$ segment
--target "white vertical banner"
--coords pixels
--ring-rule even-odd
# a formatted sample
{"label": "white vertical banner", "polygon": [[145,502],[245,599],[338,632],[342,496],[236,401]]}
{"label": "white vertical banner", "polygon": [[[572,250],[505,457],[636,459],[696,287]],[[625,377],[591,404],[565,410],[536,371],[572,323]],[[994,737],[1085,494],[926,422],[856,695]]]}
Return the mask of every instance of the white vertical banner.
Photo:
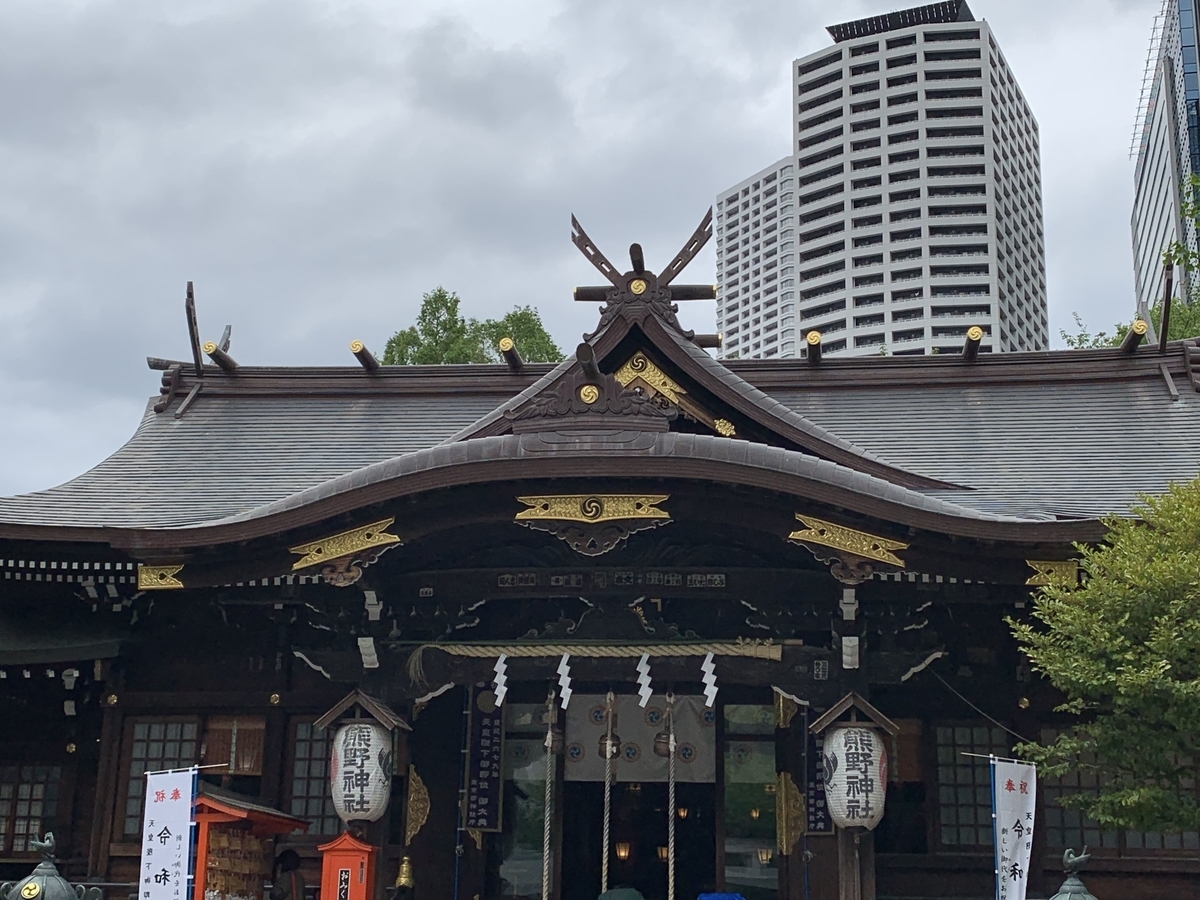
{"label": "white vertical banner", "polygon": [[992,758],[991,763],[994,847],[996,871],[996,900],[1026,900],[1035,812],[1036,786],[1036,765]]}
{"label": "white vertical banner", "polygon": [[140,872],[140,900],[189,900],[188,878],[190,873],[195,769],[147,774]]}

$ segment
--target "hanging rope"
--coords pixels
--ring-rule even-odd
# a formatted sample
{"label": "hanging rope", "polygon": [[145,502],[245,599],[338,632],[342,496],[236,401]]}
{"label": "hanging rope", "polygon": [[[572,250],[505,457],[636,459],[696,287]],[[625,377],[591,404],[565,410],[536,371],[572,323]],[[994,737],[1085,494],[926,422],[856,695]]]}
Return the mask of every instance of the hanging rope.
{"label": "hanging rope", "polygon": [[545,776],[543,826],[542,880],[542,900],[550,900],[550,868],[551,816],[553,781],[553,727],[556,716],[554,705],[555,694],[551,689],[547,699],[547,730],[544,744],[545,748]]}
{"label": "hanging rope", "polygon": [[669,737],[668,786],[669,793],[668,802],[669,817],[668,828],[668,889],[667,900],[675,900],[675,825],[677,816],[676,803],[676,745],[673,709],[674,697],[673,693],[667,693],[667,710]]}
{"label": "hanging rope", "polygon": [[608,892],[610,839],[611,801],[612,767],[613,748],[612,744],[614,693],[609,691],[606,698],[606,715],[605,772],[603,820],[602,879],[601,894]]}
{"label": "hanging rope", "polygon": [[736,641],[699,643],[682,642],[627,645],[597,644],[509,644],[487,643],[444,643],[424,644],[416,647],[410,655],[407,664],[408,673],[414,684],[425,684],[424,653],[429,650],[437,650],[453,656],[473,658],[494,658],[502,654],[514,659],[523,658],[560,657],[565,653],[582,658],[638,658],[644,654],[654,657],[684,657],[714,655],[781,661],[783,644],[770,641],[740,639]]}

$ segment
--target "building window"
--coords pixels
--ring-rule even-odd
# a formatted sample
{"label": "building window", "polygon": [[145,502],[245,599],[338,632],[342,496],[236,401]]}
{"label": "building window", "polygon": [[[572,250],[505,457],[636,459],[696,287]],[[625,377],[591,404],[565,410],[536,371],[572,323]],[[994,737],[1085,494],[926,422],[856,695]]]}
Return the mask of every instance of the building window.
{"label": "building window", "polygon": [[130,721],[126,735],[126,753],[124,770],[126,777],[121,833],[127,838],[136,839],[140,833],[144,805],[145,773],[189,767],[197,762],[197,739],[199,724],[198,720],[137,719]]}
{"label": "building window", "polygon": [[62,767],[39,765],[14,765],[0,767],[0,853],[32,853],[29,842],[40,838],[47,824],[54,821],[56,817]]}
{"label": "building window", "polygon": [[334,808],[328,774],[332,733],[327,729],[317,729],[310,723],[297,723],[295,727],[290,788],[290,813],[311,823],[308,835],[335,835],[341,832],[341,823]]}
{"label": "building window", "polygon": [[988,755],[1007,756],[1009,748],[1004,731],[1000,728],[980,726],[939,726],[936,731],[938,774],[940,842],[944,846],[980,847],[992,845],[991,806],[991,775]]}

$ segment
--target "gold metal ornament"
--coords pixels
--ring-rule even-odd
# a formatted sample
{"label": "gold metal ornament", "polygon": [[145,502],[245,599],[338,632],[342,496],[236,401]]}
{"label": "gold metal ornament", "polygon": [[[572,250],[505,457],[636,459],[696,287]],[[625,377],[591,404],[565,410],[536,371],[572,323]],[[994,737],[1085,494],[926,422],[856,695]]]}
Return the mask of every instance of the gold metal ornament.
{"label": "gold metal ornament", "polygon": [[114,707],[119,703],[118,696],[114,693],[109,693],[105,698],[105,704],[110,707]]}
{"label": "gold metal ornament", "polygon": [[508,352],[514,349],[515,343],[511,337],[506,336],[500,338],[497,345],[499,350],[502,352]]}
{"label": "gold metal ornament", "polygon": [[971,326],[967,331],[966,335],[969,340],[973,341],[979,341],[984,337],[984,332],[981,327],[976,325],[977,326]]}
{"label": "gold metal ornament", "polygon": [[640,387],[649,400],[659,395],[675,406],[687,417],[711,428],[720,435],[728,437],[735,436],[735,427],[728,420],[714,417],[709,411],[689,397],[686,390],[676,382],[646,356],[642,351],[638,351],[613,374],[623,388]]}
{"label": "gold metal ornament", "polygon": [[402,887],[411,888],[415,888],[415,882],[412,862],[411,857],[404,855],[401,860],[395,885],[398,888]]}
{"label": "gold metal ornament", "polygon": [[408,772],[408,791],[407,812],[405,834],[405,846],[409,846],[416,835],[427,821],[431,807],[429,793],[424,783],[416,771],[415,767],[410,764]]}
{"label": "gold metal ornament", "polygon": [[600,390],[595,384],[585,384],[579,388],[579,397],[585,403],[590,405],[596,403],[600,396]]}
{"label": "gold metal ornament", "polygon": [[393,517],[333,535],[322,539],[290,548],[290,553],[303,555],[301,559],[294,563],[292,567],[293,571],[327,563],[333,560],[351,556],[367,550],[401,543],[401,539],[385,530],[395,522]]}
{"label": "gold metal ornament", "polygon": [[801,514],[796,512],[795,518],[804,524],[807,528],[791,532],[788,536],[789,540],[828,547],[859,557],[889,564],[901,568],[905,568],[905,562],[890,551],[907,549],[909,544],[884,538]]}
{"label": "gold metal ornament", "polygon": [[268,699],[269,705],[274,706],[279,706],[281,702],[281,697],[279,693],[271,693]]}
{"label": "gold metal ornament", "polygon": [[31,881],[25,884],[20,891],[20,896],[25,900],[33,900],[38,897],[41,892],[41,888],[39,884]]}
{"label": "gold metal ornament", "polygon": [[1029,577],[1025,584],[1031,586],[1046,586],[1060,582],[1075,584],[1078,580],[1078,560],[1051,561],[1025,560],[1028,565],[1035,570],[1035,574]]}
{"label": "gold metal ornament", "polygon": [[353,340],[349,346],[350,351],[355,354],[360,353],[366,348],[363,342],[359,340]]}
{"label": "gold metal ornament", "polygon": [[777,852],[783,856],[788,855],[806,829],[806,816],[805,801],[788,772],[778,773],[775,788]]}
{"label": "gold metal ornament", "polygon": [[647,282],[644,280],[639,278],[630,282],[630,291],[635,295],[639,296],[647,290]]}
{"label": "gold metal ornament", "polygon": [[163,590],[184,588],[184,584],[176,576],[184,568],[183,564],[162,566],[150,566],[139,564],[137,570],[137,584],[139,590]]}
{"label": "gold metal ornament", "polygon": [[515,521],[545,520],[568,521],[595,523],[631,519],[670,519],[669,513],[655,507],[668,499],[670,495],[638,495],[626,494],[610,495],[593,494],[581,495],[520,496],[516,499],[530,508],[517,513]]}
{"label": "gold metal ornament", "polygon": [[208,341],[203,344],[203,350],[205,354],[212,354],[217,348],[217,344],[212,341]]}

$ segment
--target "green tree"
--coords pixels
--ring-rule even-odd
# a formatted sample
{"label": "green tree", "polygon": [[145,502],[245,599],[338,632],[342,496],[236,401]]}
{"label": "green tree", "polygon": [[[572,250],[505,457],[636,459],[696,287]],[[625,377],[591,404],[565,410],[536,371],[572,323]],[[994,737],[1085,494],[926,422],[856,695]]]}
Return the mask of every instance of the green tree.
{"label": "green tree", "polygon": [[1047,744],[1023,743],[1017,751],[1040,764],[1045,775],[1085,770],[1098,776],[1096,793],[1082,793],[1063,799],[1104,825],[1155,831],[1200,829],[1200,808],[1194,784],[1200,759],[1200,478],[1187,484],[1173,486],[1162,496],[1144,499],[1134,511],[1138,518],[1109,518],[1107,540],[1099,546],[1078,546],[1084,578],[1078,585],[1062,579],[1042,589],[1034,599],[1031,622],[1009,621],[1015,637],[1034,668],[1066,697],[1059,710],[1080,716],[1075,725]]}
{"label": "green tree", "polygon": [[416,323],[408,328],[395,333],[387,342],[382,361],[386,365],[453,364],[499,362],[502,358],[496,346],[501,337],[511,336],[525,361],[556,362],[563,360],[562,353],[545,329],[536,310],[531,307],[517,307],[500,319],[477,320],[464,318],[459,311],[460,299],[457,294],[440,286],[424,295]]}

